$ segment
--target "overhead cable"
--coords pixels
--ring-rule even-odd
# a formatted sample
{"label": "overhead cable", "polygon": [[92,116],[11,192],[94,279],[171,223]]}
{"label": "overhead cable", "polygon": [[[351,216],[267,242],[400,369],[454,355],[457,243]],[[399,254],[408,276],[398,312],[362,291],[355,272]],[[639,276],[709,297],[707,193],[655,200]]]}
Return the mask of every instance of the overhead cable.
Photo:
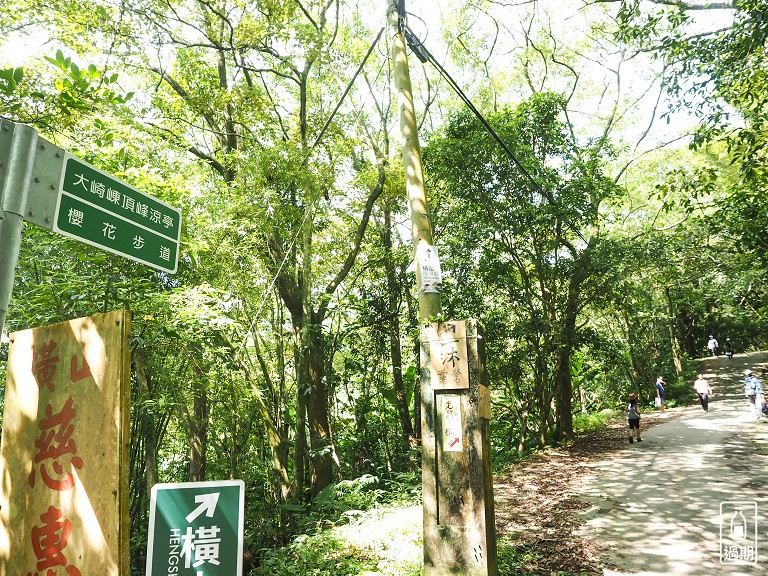
{"label": "overhead cable", "polygon": [[493,128],[462,90],[458,84],[426,48],[423,42],[419,41],[414,32],[404,25],[404,36],[414,54],[424,63],[428,61],[434,66],[481,123],[488,132],[501,147],[532,185],[550,204],[563,218],[564,223],[585,242],[588,242],[584,236],[569,219],[565,218],[559,205],[550,192],[544,190]]}

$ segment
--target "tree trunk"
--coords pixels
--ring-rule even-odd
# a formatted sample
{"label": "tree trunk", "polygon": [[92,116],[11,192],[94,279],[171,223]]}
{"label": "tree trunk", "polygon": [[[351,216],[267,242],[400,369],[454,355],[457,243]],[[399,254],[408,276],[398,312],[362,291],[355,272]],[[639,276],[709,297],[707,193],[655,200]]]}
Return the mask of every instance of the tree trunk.
{"label": "tree trunk", "polygon": [[520,417],[519,422],[519,440],[517,450],[517,455],[521,455],[525,452],[525,447],[528,431],[528,423],[529,411],[526,409],[522,409],[519,414]]}
{"label": "tree trunk", "polygon": [[200,376],[193,380],[193,416],[191,420],[189,463],[189,482],[196,482],[206,481],[206,457],[208,413],[207,392],[206,383]]}
{"label": "tree trunk", "polygon": [[571,370],[571,360],[577,328],[577,323],[579,306],[578,304],[584,279],[584,272],[588,267],[589,254],[587,248],[581,257],[582,265],[579,271],[574,274],[568,286],[567,297],[564,312],[560,324],[560,332],[556,373],[557,414],[556,437],[558,441],[568,440],[573,437],[573,418],[572,407],[573,385]]}
{"label": "tree trunk", "polygon": [[541,373],[537,384],[537,397],[539,405],[538,434],[538,438],[539,446],[543,448],[547,445],[548,439],[549,419],[551,407],[551,397],[547,392],[547,388],[545,380],[546,376],[545,373]]}
{"label": "tree trunk", "polygon": [[[570,368],[570,357],[573,344],[569,341],[562,345],[558,353],[558,364],[555,379],[556,388],[557,409],[556,414],[557,418],[556,423],[556,439],[559,441],[567,440],[573,436],[572,395],[573,391],[572,386],[572,380]],[[566,337],[570,340],[570,334]]]}
{"label": "tree trunk", "polygon": [[296,380],[296,423],[294,457],[294,471],[295,493],[302,499],[305,485],[306,431],[306,391],[309,387],[307,370],[305,364],[307,360],[305,352],[302,348],[300,335],[294,329],[294,360],[297,371]]}
{"label": "tree trunk", "polygon": [[675,327],[676,319],[674,311],[674,307],[669,288],[665,286],[664,291],[668,309],[668,325],[671,347],[671,352],[676,374],[679,378],[683,372],[680,348],[680,344]]}
{"label": "tree trunk", "polygon": [[[143,436],[144,456],[143,460],[147,501],[150,500],[152,487],[158,482],[158,466],[157,468],[158,457],[157,448],[159,440],[156,433],[156,429],[148,414],[145,410],[138,411],[139,428]],[[133,354],[134,372],[136,375],[136,380],[142,396],[150,399],[149,381],[144,364],[144,357],[142,352],[137,347]]]}
{"label": "tree trunk", "polygon": [[333,481],[333,445],[331,439],[329,419],[329,404],[324,374],[325,356],[324,338],[322,332],[322,325],[313,323],[310,332],[310,339],[305,352],[308,358],[310,392],[307,397],[307,422],[310,434],[311,456],[311,480],[312,496],[316,495]]}
{"label": "tree trunk", "polygon": [[407,445],[413,446],[415,441],[402,374],[402,355],[400,337],[399,307],[401,290],[397,278],[393,252],[392,233],[391,235],[392,222],[390,206],[385,201],[384,212],[384,220],[383,241],[386,253],[384,261],[386,273],[388,290],[388,326],[393,377],[393,384],[403,439]]}
{"label": "tree trunk", "polygon": [[624,321],[628,351],[630,358],[630,377],[634,386],[637,386],[640,379],[640,363],[636,355],[634,348],[634,344],[635,338],[633,333],[632,324],[627,311],[624,309],[622,312],[622,317]]}

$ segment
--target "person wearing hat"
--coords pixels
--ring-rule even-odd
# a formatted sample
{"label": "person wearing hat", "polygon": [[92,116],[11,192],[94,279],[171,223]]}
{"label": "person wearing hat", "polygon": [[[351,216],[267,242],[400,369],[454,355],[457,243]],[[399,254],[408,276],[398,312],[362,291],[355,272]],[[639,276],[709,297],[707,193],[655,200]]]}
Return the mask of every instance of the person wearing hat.
{"label": "person wearing hat", "polygon": [[629,396],[629,402],[627,406],[627,415],[629,430],[628,442],[633,444],[633,430],[635,431],[635,435],[637,442],[641,442],[642,440],[640,436],[640,414],[636,394],[632,393]]}
{"label": "person wearing hat", "polygon": [[733,360],[733,352],[734,354],[732,343],[730,338],[728,337],[725,342],[726,354],[729,360]]}
{"label": "person wearing hat", "polygon": [[762,415],[762,411],[764,400],[764,394],[763,389],[757,377],[755,377],[750,369],[746,369],[744,372],[745,377],[744,384],[744,389],[745,395],[749,400],[758,420]]}
{"label": "person wearing hat", "polygon": [[707,346],[710,351],[712,356],[717,356],[718,344],[717,340],[715,339],[713,335],[710,335],[708,341]]}

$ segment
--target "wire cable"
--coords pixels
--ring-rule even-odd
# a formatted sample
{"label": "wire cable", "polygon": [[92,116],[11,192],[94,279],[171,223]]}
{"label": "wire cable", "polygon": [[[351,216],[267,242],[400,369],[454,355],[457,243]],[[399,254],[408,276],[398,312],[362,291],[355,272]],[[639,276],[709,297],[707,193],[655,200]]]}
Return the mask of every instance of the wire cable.
{"label": "wire cable", "polygon": [[409,46],[422,62],[429,61],[438,71],[465,104],[477,118],[486,130],[501,147],[532,185],[549,203],[563,219],[564,223],[585,242],[588,242],[583,234],[563,213],[561,208],[551,193],[545,190],[530,173],[466,95],[458,84],[428,50],[425,46],[406,25],[404,29],[404,35]]}

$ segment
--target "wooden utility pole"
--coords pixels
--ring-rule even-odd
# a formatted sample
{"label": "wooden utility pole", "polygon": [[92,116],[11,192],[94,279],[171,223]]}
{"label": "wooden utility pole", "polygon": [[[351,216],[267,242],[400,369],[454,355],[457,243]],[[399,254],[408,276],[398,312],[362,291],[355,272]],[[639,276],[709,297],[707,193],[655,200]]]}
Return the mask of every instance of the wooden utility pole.
{"label": "wooden utility pole", "polygon": [[424,576],[444,576],[449,573],[469,576],[498,576],[490,450],[490,394],[485,377],[483,340],[476,321],[444,322],[442,317],[440,264],[437,251],[433,244],[406,50],[403,34],[405,12],[403,0],[387,0],[388,19],[391,30],[392,57],[402,139],[402,152],[415,262],[421,332],[420,357]]}

